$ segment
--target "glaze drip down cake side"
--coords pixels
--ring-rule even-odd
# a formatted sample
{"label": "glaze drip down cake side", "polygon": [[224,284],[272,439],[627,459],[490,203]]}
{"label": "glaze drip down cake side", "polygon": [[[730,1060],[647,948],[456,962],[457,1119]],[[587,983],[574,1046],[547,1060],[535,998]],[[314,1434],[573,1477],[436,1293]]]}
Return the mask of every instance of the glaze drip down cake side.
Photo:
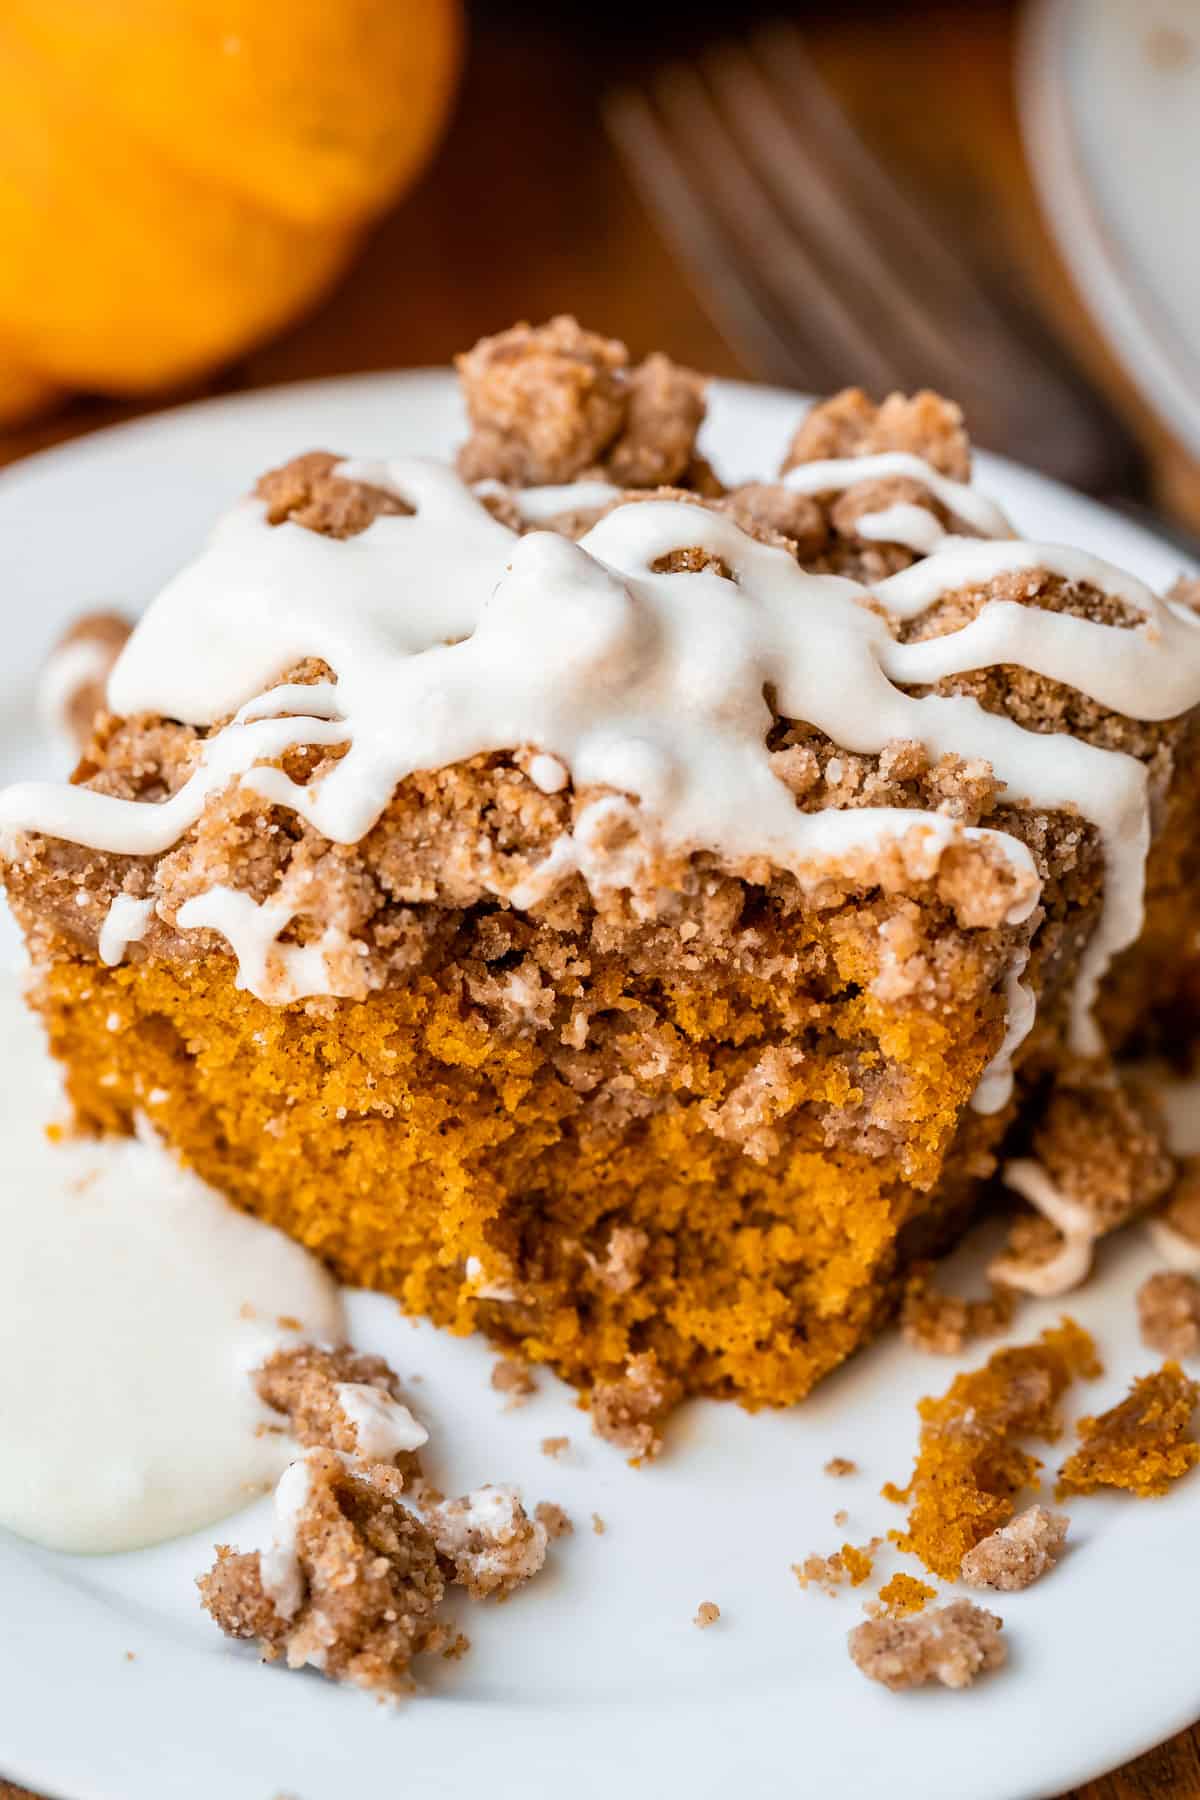
{"label": "glaze drip down cake side", "polygon": [[[1109,1061],[1172,996],[1180,943],[1200,925],[1196,833],[1200,629],[1184,586],[1166,600],[1084,552],[1027,543],[973,486],[960,414],[938,397],[837,395],[801,422],[780,474],[728,491],[696,451],[704,384],[658,355],[632,366],[623,347],[558,320],[485,340],[459,362],[472,429],[457,461],[350,461],[313,451],[268,474],[152,605],[120,654],[71,785],[25,784],[0,796],[6,887],[34,961],[32,992],[83,1129],[126,1133],[142,1118],[212,1185],[317,1251],[346,1282],[384,1289],[445,1327],[480,1330],[578,1384],[611,1434],[645,1450],[682,1393],[791,1403],[872,1334],[894,1305],[905,1268],[954,1240],[1004,1156],[1039,1168],[1051,1197],[1009,1273],[1052,1292],[1072,1237],[1119,1223],[1154,1198],[1134,1149],[1153,1129]],[[1091,1213],[1053,1157],[1054,1120],[1067,1117],[1130,1178]]]}

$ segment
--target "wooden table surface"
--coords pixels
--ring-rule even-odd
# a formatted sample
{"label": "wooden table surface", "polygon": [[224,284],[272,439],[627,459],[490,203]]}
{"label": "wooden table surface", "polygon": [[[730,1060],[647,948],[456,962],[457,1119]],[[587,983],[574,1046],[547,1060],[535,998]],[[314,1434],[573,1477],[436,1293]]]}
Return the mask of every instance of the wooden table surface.
{"label": "wooden table surface", "polygon": [[[595,43],[546,31],[532,6],[522,18],[479,17],[456,119],[428,176],[380,226],[342,286],[312,315],[199,390],[164,397],[166,402],[353,370],[442,363],[482,333],[564,309],[627,341],[637,354],[661,345],[682,361],[723,374],[747,374],[709,321],[622,177],[603,138],[595,108],[602,81],[647,66],[648,45],[634,8],[616,26],[597,11]],[[833,7],[806,20],[814,52],[864,130],[960,230],[1001,279],[1026,283],[1084,366],[1138,429],[1152,459],[1161,501],[1186,517],[1200,518],[1200,476],[1143,409],[1106,357],[1044,234],[1021,161],[1010,88],[1011,10],[999,0],[882,10]],[[1199,1727],[1079,1791],[1072,1800],[1200,1800]],[[148,409],[92,399],[74,403],[53,418],[0,437],[0,463]],[[665,48],[691,48],[696,12],[680,7],[657,30]],[[0,1800],[28,1799],[0,1777]]]}

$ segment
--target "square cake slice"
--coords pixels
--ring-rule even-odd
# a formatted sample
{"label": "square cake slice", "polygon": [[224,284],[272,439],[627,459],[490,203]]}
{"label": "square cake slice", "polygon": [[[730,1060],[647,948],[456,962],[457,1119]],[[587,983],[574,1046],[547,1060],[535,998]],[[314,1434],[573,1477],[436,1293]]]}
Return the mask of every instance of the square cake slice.
{"label": "square cake slice", "polygon": [[[33,957],[32,991],[82,1129],[125,1133],[143,1120],[215,1187],[315,1250],[346,1282],[379,1288],[452,1330],[479,1329],[590,1393],[607,1430],[645,1451],[672,1401],[686,1392],[791,1403],[868,1338],[893,1307],[906,1267],[954,1239],[1009,1146],[1037,1166],[1037,1132],[1063,1093],[1116,1119],[1111,1057],[1172,994],[1179,943],[1197,929],[1199,626],[1184,591],[1168,601],[1083,552],[1027,543],[974,487],[958,409],[936,397],[838,395],[802,420],[781,472],[728,492],[696,450],[704,383],[659,355],[633,365],[624,348],[562,319],[485,340],[460,361],[472,431],[457,463],[347,460],[313,451],[268,474],[153,603],[120,654],[71,783],[21,785],[0,796],[6,887]],[[1067,1239],[1087,1210],[1066,1158],[1046,1230]],[[1088,1219],[1113,1224],[1153,1196],[1133,1177]]]}

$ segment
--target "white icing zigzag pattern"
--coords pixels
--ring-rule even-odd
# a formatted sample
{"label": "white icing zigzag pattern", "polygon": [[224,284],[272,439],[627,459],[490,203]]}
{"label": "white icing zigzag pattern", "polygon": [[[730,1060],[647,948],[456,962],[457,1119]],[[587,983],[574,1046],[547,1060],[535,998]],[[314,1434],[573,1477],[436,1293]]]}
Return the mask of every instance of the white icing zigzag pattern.
{"label": "white icing zigzag pattern", "polygon": [[[893,841],[934,869],[944,848],[963,839],[988,842],[1008,859],[1016,878],[1013,924],[1031,916],[1041,889],[1029,850],[1009,834],[964,827],[940,814],[892,807],[802,813],[770,765],[768,689],[782,715],[807,721],[847,751],[872,755],[897,738],[991,764],[1009,800],[1047,809],[1073,807],[1098,826],[1107,858],[1106,898],[1077,983],[1072,1037],[1081,1054],[1100,1050],[1090,1008],[1110,958],[1139,935],[1149,827],[1146,772],[1137,760],[1061,734],[1035,734],[965,698],[904,693],[952,674],[1012,663],[1071,686],[1107,708],[1143,721],[1173,718],[1200,701],[1200,624],[1129,576],[1083,553],[1004,538],[1008,521],[980,495],[909,456],[892,454],[798,467],[785,478],[792,487],[823,493],[878,476],[918,477],[954,519],[987,537],[949,537],[928,511],[901,506],[867,517],[869,531],[932,553],[872,591],[892,616],[911,620],[946,593],[1011,570],[1042,569],[1120,596],[1143,620],[1127,630],[997,599],[959,632],[898,644],[857,582],[803,572],[785,551],[753,541],[730,518],[685,501],[648,500],[616,506],[577,543],[541,530],[519,537],[497,522],[448,467],[423,460],[342,464],[341,473],[399,494],[414,512],[379,517],[359,536],[336,542],[289,523],[268,527],[260,502],[245,502],[219,523],[209,548],[161,591],[110,676],[109,703],[119,713],[155,712],[196,725],[234,718],[206,742],[201,762],[181,791],[158,805],[124,801],[67,785],[21,784],[0,795],[0,831],[36,831],[116,853],[161,854],[198,819],[208,796],[237,779],[272,803],[293,809],[333,842],[357,842],[380,817],[397,783],[412,772],[527,745],[560,760],[579,788],[600,785],[633,799],[595,801],[511,902],[528,907],[574,870],[600,881],[588,849],[599,806],[636,809],[640,838],[737,862],[765,857],[805,882],[835,865],[853,868]],[[281,959],[273,908],[232,911],[234,896],[212,894],[178,923],[216,926],[236,945],[246,983],[276,1001],[323,990],[320,947]],[[976,1101],[991,1111],[1007,1099],[1011,1058],[1034,1012],[1015,965],[1009,979],[1010,1031]],[[301,787],[267,762],[298,745],[349,746],[321,782]],[[531,518],[608,498],[592,484],[520,496]],[[680,547],[701,547],[731,572],[661,573],[654,565]],[[325,660],[337,683],[271,687],[306,657]]]}

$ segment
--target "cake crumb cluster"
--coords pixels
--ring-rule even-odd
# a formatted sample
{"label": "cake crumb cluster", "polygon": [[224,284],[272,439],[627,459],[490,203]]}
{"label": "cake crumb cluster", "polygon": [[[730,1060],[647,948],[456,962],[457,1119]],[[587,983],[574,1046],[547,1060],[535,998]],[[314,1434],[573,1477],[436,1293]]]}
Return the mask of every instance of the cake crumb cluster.
{"label": "cake crumb cluster", "polygon": [[1165,1270],[1149,1276],[1138,1290],[1137,1304],[1141,1337],[1147,1347],[1167,1357],[1177,1359],[1200,1355],[1200,1281],[1186,1272]]}
{"label": "cake crumb cluster", "polygon": [[996,1351],[981,1369],[957,1375],[944,1396],[923,1398],[918,1407],[921,1424],[918,1452],[911,1479],[903,1491],[890,1483],[883,1489],[885,1497],[910,1504],[906,1531],[890,1533],[902,1549],[916,1554],[931,1572],[949,1581],[958,1578],[965,1555],[1015,1516],[1015,1495],[1035,1481],[1041,1462],[1022,1447],[1022,1440],[1031,1436],[1053,1441],[1063,1430],[1058,1403],[1076,1377],[1094,1378],[1101,1371],[1092,1338],[1071,1320],[1066,1319],[1044,1332],[1035,1344]]}
{"label": "cake crumb cluster", "polygon": [[858,1472],[858,1465],[851,1459],[841,1456],[834,1456],[825,1463],[823,1473],[832,1478],[839,1479],[851,1476]]}
{"label": "cake crumb cluster", "polygon": [[1162,1368],[1136,1380],[1126,1398],[1102,1414],[1080,1418],[1076,1428],[1081,1442],[1060,1470],[1055,1496],[1060,1499],[1111,1487],[1139,1496],[1160,1496],[1200,1461],[1200,1445],[1191,1433],[1192,1418],[1200,1393],[1200,1385],[1185,1375],[1178,1363],[1166,1361]]}
{"label": "cake crumb cluster", "polygon": [[1018,1591],[1038,1580],[1054,1566],[1061,1554],[1070,1522],[1065,1515],[1038,1504],[1023,1511],[981,1541],[962,1558],[960,1577],[967,1585],[1004,1591]]}
{"label": "cake crumb cluster", "polygon": [[1016,1304],[1016,1296],[1011,1288],[994,1284],[988,1298],[967,1300],[944,1292],[937,1287],[932,1265],[917,1265],[907,1279],[901,1304],[900,1323],[903,1338],[914,1348],[937,1355],[956,1355],[975,1340],[1002,1335],[1011,1323]]}
{"label": "cake crumb cluster", "polygon": [[504,1357],[497,1360],[491,1371],[490,1384],[494,1390],[506,1396],[505,1412],[514,1410],[524,1405],[537,1391],[536,1383],[527,1365],[516,1359]]}
{"label": "cake crumb cluster", "polygon": [[968,1687],[980,1674],[1001,1667],[1008,1657],[1000,1618],[966,1600],[957,1600],[943,1607],[914,1616],[868,1620],[851,1629],[848,1640],[851,1659],[868,1678],[898,1692],[936,1682],[953,1689]]}
{"label": "cake crumb cluster", "polygon": [[197,1583],[205,1609],[228,1636],[256,1640],[266,1661],[285,1660],[292,1669],[311,1665],[332,1679],[348,1682],[388,1697],[412,1691],[411,1665],[416,1657],[447,1650],[456,1635],[438,1616],[446,1588],[434,1539],[425,1525],[399,1502],[403,1477],[382,1465],[352,1467],[331,1449],[312,1448],[297,1467],[306,1476],[303,1506],[292,1523],[293,1551],[299,1573],[290,1605],[273,1598],[264,1582],[262,1554],[218,1546],[216,1563]]}
{"label": "cake crumb cluster", "polygon": [[857,1588],[869,1579],[873,1569],[875,1554],[882,1545],[883,1539],[876,1537],[863,1546],[855,1546],[845,1542],[839,1550],[826,1555],[812,1553],[791,1567],[801,1588],[806,1589],[811,1585],[819,1585],[826,1594],[832,1595],[844,1584]]}
{"label": "cake crumb cluster", "polygon": [[226,1635],[257,1641],[266,1660],[313,1666],[330,1677],[392,1697],[412,1691],[411,1664],[421,1654],[462,1655],[469,1644],[439,1614],[448,1581],[462,1584],[473,1599],[504,1598],[540,1571],[549,1540],[570,1534],[572,1527],[564,1508],[544,1501],[530,1519],[514,1488],[487,1486],[448,1501],[425,1480],[418,1452],[429,1436],[403,1403],[398,1378],[384,1359],[337,1347],[303,1344],[274,1353],[253,1376],[259,1393],[304,1448],[279,1481],[274,1500],[274,1542],[267,1551],[243,1552],[222,1544],[213,1567],[196,1580],[203,1605]]}

